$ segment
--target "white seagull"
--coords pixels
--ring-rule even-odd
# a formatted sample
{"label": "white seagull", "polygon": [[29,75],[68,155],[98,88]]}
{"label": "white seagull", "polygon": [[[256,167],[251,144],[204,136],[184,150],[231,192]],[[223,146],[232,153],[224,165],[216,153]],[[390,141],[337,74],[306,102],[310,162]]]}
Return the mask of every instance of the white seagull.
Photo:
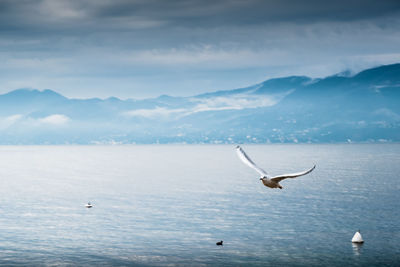
{"label": "white seagull", "polygon": [[316,165],[314,165],[311,169],[301,172],[289,174],[280,175],[272,177],[271,177],[262,169],[257,166],[248,156],[240,146],[236,146],[236,150],[239,157],[244,163],[258,172],[261,176],[260,180],[261,180],[264,185],[271,188],[277,188],[282,189],[283,187],[278,183],[281,181],[287,178],[294,178],[305,175],[311,172],[315,169]]}

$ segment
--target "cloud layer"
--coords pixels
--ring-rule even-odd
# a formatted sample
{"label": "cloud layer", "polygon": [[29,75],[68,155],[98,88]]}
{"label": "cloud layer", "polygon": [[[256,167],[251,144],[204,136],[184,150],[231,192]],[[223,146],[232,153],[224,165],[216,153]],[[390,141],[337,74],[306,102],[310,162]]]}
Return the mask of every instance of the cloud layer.
{"label": "cloud layer", "polygon": [[249,109],[273,106],[286,96],[294,91],[290,90],[284,94],[272,95],[262,95],[238,94],[227,97],[204,98],[194,97],[190,99],[192,106],[185,108],[173,108],[157,107],[150,109],[138,109],[124,112],[120,115],[128,117],[134,117],[153,118],[158,119],[163,118],[167,119],[170,118],[175,119],[178,117],[185,117],[196,113],[212,111],[235,110]]}
{"label": "cloud layer", "polygon": [[25,116],[21,114],[16,114],[1,118],[0,119],[0,129],[2,130],[14,127],[22,126],[35,127],[58,127],[66,125],[71,120],[68,116],[61,114],[53,114],[48,116],[36,118],[29,116]]}
{"label": "cloud layer", "polygon": [[366,0],[361,2],[355,0],[330,2],[314,0],[288,1],[262,0],[238,1],[162,0],[96,0],[35,0],[17,1],[5,0],[0,2],[0,29],[2,33],[0,40],[0,93],[21,87],[51,88],[71,97],[105,97],[113,95],[125,98],[136,98],[156,96],[161,94],[188,95],[209,91],[246,86],[273,77],[291,74],[303,74],[311,76],[322,76],[347,69],[358,70],[376,65],[400,62],[400,1],[379,1]]}

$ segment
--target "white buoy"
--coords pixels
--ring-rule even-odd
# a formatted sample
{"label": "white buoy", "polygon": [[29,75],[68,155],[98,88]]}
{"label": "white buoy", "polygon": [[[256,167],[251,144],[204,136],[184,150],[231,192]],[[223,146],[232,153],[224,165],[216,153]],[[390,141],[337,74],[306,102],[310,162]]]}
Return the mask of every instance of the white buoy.
{"label": "white buoy", "polygon": [[356,232],[353,237],[351,241],[354,243],[364,243],[364,241],[361,235],[360,230]]}

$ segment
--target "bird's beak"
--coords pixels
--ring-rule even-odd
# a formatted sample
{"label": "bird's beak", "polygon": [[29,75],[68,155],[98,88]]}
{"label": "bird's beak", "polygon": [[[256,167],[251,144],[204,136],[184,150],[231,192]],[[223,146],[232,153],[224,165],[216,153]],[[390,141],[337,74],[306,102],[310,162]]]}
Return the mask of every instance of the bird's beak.
{"label": "bird's beak", "polygon": [[263,180],[263,178],[258,179],[261,180]]}

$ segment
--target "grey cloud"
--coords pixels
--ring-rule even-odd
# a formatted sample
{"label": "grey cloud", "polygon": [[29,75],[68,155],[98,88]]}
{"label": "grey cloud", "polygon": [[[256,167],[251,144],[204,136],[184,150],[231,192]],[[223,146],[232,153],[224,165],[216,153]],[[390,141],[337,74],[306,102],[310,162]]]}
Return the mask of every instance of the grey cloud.
{"label": "grey cloud", "polygon": [[281,22],[286,23],[314,23],[318,21],[352,21],[394,15],[400,12],[400,1],[394,0],[384,0],[380,1],[368,0],[361,1],[357,0],[337,1],[304,0],[300,1],[292,0],[273,0],[265,1],[261,0],[235,1],[222,0],[218,1],[204,0],[139,0],[135,1],[121,0],[96,0],[68,1],[64,0],[16,1],[5,0],[0,3],[0,18],[2,30],[9,31],[26,29],[42,31],[46,29],[63,31],[70,29],[78,32],[84,30],[118,30],[125,31],[131,28],[135,29],[134,25],[145,28],[157,26],[163,27],[170,26],[205,28],[209,28],[225,26],[256,25]]}
{"label": "grey cloud", "polygon": [[259,43],[264,36],[273,34],[276,27],[284,35],[287,28],[303,25],[305,27],[322,23],[357,23],[368,18],[368,23],[384,28],[399,28],[390,19],[396,20],[400,11],[400,1],[374,1],[370,0],[358,1],[353,0],[347,1],[291,0],[268,0],[231,1],[225,0],[216,1],[206,0],[138,0],[134,1],[122,0],[40,0],[36,1],[30,0],[15,1],[5,0],[0,3],[0,31],[4,40],[10,38],[19,44],[28,41],[41,41],[26,48],[28,49],[61,50],[94,45],[114,47],[149,48],[179,47],[194,44],[234,45],[238,43]]}
{"label": "grey cloud", "polygon": [[395,0],[385,0],[381,1],[367,0],[328,1],[312,0],[251,0],[247,1],[229,0],[172,0],[168,1],[152,0],[140,0],[136,1],[120,0],[104,0],[102,1],[86,1],[77,8],[82,9],[86,9],[93,19],[97,19],[121,17],[125,18],[134,17],[148,18],[158,20],[166,21],[183,26],[192,26],[207,27],[213,25],[232,25],[255,24],[274,22],[315,22],[315,20],[328,20],[332,21],[343,20],[355,20],[367,18],[373,18],[392,14],[398,12],[400,8],[400,2]]}
{"label": "grey cloud", "polygon": [[188,95],[216,89],[229,89],[256,83],[270,77],[295,74],[321,76],[350,67],[358,70],[378,64],[392,63],[400,58],[400,1],[365,1],[275,0],[221,1],[201,0],[48,0],[2,0],[0,5],[0,88],[2,92],[20,87],[53,88],[68,96],[100,96],[111,96],[135,97],[140,93],[140,97],[154,96],[164,93],[178,95]]}

